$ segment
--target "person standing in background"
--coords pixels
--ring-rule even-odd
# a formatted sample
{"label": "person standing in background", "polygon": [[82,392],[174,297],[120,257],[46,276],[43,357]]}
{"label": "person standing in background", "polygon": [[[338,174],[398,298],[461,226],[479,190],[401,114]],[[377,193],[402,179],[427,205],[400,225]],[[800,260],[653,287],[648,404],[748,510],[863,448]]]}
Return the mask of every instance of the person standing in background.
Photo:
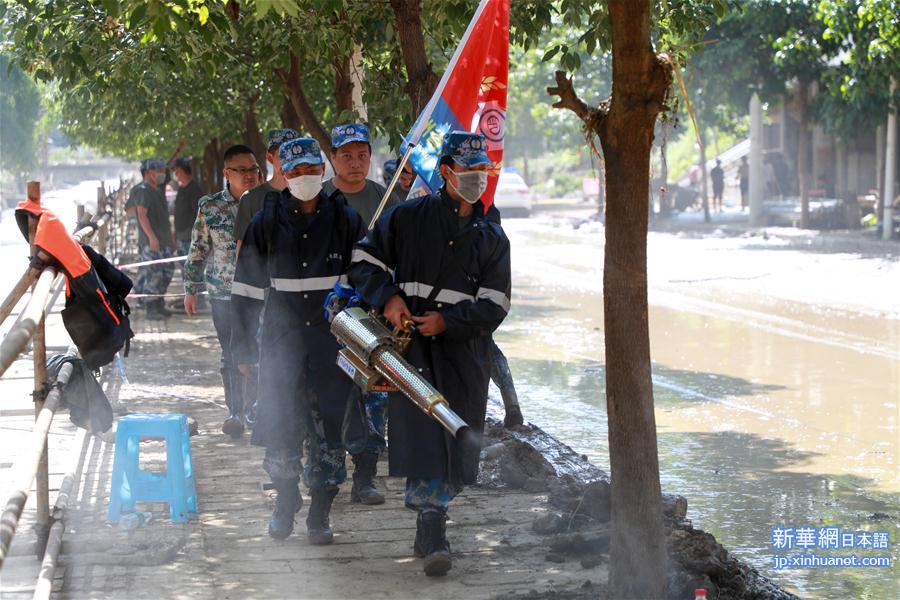
{"label": "person standing in background", "polygon": [[738,171],[738,178],[741,197],[741,206],[742,210],[746,209],[749,204],[749,165],[747,157],[743,155]]}
{"label": "person standing in background", "polygon": [[[185,159],[175,159],[172,170],[172,176],[179,184],[174,203],[174,223],[176,252],[178,256],[186,256],[190,250],[191,233],[198,211],[199,201],[204,195],[199,185],[193,177],[192,168],[189,161]],[[184,263],[182,263],[182,279],[184,279]]]}
{"label": "person standing in background", "polygon": [[713,209],[717,212],[721,212],[724,189],[724,171],[722,168],[720,159],[716,159],[715,167],[710,172],[710,177],[712,182],[713,194]]}
{"label": "person standing in background", "polygon": [[[141,170],[143,181],[132,189],[126,209],[133,208],[137,222],[139,257],[140,262],[163,260],[172,256],[173,238],[166,200],[159,187],[165,181],[166,169],[164,161],[158,157],[142,161]],[[165,306],[163,297],[172,278],[174,267],[171,262],[147,265],[139,268],[135,284],[135,293],[150,296],[142,299],[148,319],[166,319],[172,314]]]}
{"label": "person standing in background", "polygon": [[191,317],[197,314],[197,294],[205,284],[209,295],[213,323],[221,350],[221,373],[226,403],[229,414],[222,427],[223,432],[234,438],[241,437],[245,428],[245,416],[243,396],[243,377],[234,363],[232,349],[232,333],[233,325],[231,295],[237,252],[234,230],[234,222],[238,207],[238,198],[258,182],[259,168],[253,150],[243,144],[228,147],[224,154],[224,190],[200,199],[198,212],[193,226],[190,248],[185,267],[185,282],[184,311]]}

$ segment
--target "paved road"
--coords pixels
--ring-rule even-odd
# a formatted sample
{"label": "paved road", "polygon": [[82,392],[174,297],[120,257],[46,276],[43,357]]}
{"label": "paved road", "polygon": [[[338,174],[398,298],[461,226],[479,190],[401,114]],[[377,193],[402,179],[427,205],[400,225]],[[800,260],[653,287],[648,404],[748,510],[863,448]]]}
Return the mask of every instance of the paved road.
{"label": "paved road", "polygon": [[[126,366],[130,385],[123,386],[121,398],[131,412],[182,412],[198,420],[199,434],[192,438],[192,451],[198,477],[199,515],[185,526],[168,523],[163,505],[150,505],[155,519],[130,535],[104,523],[113,446],[95,438],[88,450],[85,473],[55,586],[60,598],[325,598],[485,598],[501,594],[580,588],[587,580],[601,586],[606,578],[605,564],[584,570],[576,561],[560,565],[545,561],[546,543],[530,530],[533,519],[546,512],[545,495],[471,487],[453,502],[448,534],[454,553],[454,567],[448,578],[430,579],[421,572],[421,561],[412,557],[411,546],[415,531],[415,515],[402,505],[403,480],[379,476],[379,486],[387,489],[388,503],[376,508],[349,504],[349,484],[344,485],[332,511],[337,543],[329,547],[310,547],[301,534],[280,542],[269,539],[265,531],[274,501],[260,490],[262,452],[243,439],[235,442],[218,431],[225,412],[218,375],[216,346],[208,314],[192,320],[174,318],[163,328],[135,320],[137,337]],[[3,599],[30,596],[28,581],[13,582],[4,577]],[[142,459],[151,470],[162,453],[161,445],[150,442],[142,446]],[[305,507],[298,516],[298,532],[304,533]],[[34,560],[23,556],[16,560],[34,565]]]}

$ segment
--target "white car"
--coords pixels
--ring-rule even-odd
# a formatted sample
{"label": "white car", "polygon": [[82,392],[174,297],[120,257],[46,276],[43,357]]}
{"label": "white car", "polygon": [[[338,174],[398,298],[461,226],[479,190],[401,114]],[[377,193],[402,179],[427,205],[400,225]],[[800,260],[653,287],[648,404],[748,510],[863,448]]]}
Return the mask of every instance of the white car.
{"label": "white car", "polygon": [[494,197],[494,202],[502,217],[529,216],[532,210],[533,198],[528,186],[522,177],[517,173],[510,171],[501,171]]}

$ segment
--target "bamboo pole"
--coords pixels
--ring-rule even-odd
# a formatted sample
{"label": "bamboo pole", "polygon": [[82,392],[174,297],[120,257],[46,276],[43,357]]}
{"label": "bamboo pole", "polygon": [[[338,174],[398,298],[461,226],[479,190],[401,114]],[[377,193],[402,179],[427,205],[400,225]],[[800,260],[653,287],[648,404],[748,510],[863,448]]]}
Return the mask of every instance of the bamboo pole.
{"label": "bamboo pole", "polygon": [[50,598],[54,576],[62,543],[62,537],[66,529],[69,501],[77,491],[84,463],[85,451],[90,438],[86,429],[79,428],[70,452],[70,462],[67,468],[54,505],[53,521],[35,589],[32,600],[46,600]]}
{"label": "bamboo pole", "polygon": [[[47,437],[45,434],[39,443],[40,449],[40,454],[35,476],[35,508],[36,558],[43,556],[50,529],[49,486],[49,471],[47,445]],[[34,398],[34,411],[36,424],[44,409],[47,385],[45,324],[46,320],[42,305],[41,310],[42,314],[37,326],[33,340]],[[47,424],[48,428],[52,417],[52,412]]]}
{"label": "bamboo pole", "polygon": [[67,384],[73,368],[70,362],[61,368],[57,377],[58,386],[53,388],[48,395],[36,420],[28,446],[29,450],[16,465],[13,477],[13,490],[7,500],[0,522],[0,568],[7,556],[11,542],[14,536],[39,465],[48,433],[55,411],[59,405],[61,393],[60,389]]}

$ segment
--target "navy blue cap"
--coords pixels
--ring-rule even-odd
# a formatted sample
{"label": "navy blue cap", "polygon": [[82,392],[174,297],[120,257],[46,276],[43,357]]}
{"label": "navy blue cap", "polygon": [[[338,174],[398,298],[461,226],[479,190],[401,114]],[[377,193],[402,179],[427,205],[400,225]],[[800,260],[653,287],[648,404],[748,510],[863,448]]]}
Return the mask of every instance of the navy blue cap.
{"label": "navy blue cap", "polygon": [[167,169],[166,162],[161,158],[148,158],[141,162],[141,170],[162,169]]}
{"label": "navy blue cap", "polygon": [[299,138],[300,136],[298,132],[292,129],[285,128],[284,128],[270,130],[267,134],[267,149],[271,150],[275,147],[280,147],[282,143],[289,140]]}
{"label": "navy blue cap", "polygon": [[395,159],[390,159],[385,162],[383,166],[383,178],[386,186],[388,185],[396,172],[399,161]]}
{"label": "navy blue cap", "polygon": [[279,156],[281,164],[282,172],[287,172],[299,164],[303,164],[320,165],[324,164],[319,143],[314,139],[301,137],[288,140],[282,144],[279,149]]}
{"label": "navy blue cap", "polygon": [[450,157],[459,165],[467,168],[471,168],[481,164],[493,165],[486,153],[486,142],[483,134],[461,131],[452,131],[444,135],[441,151],[441,157]]}

